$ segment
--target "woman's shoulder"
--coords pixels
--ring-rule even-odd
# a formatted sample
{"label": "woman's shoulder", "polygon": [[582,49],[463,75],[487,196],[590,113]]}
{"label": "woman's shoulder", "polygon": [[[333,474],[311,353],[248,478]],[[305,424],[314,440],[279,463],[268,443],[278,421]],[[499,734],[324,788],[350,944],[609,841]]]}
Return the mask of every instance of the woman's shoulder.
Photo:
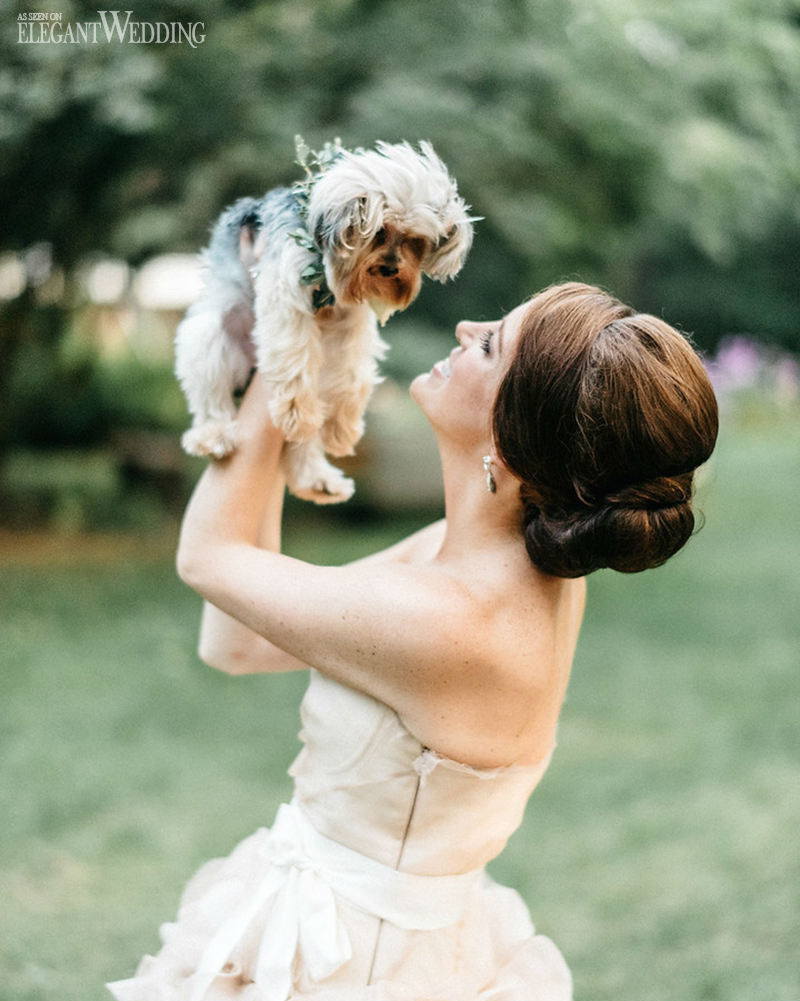
{"label": "woman's shoulder", "polygon": [[421,564],[427,563],[435,556],[442,544],[446,529],[446,519],[440,519],[422,528],[384,549],[351,562],[349,566],[367,566],[380,563]]}
{"label": "woman's shoulder", "polygon": [[543,636],[552,630],[562,632],[578,626],[585,606],[586,588],[585,578],[560,578],[545,574],[532,565],[523,546],[519,545],[497,553],[493,559],[483,558],[479,553],[474,562],[460,569],[459,575],[473,607],[470,614],[479,609],[484,617],[491,619],[494,629],[517,634],[530,631]]}
{"label": "woman's shoulder", "polygon": [[486,767],[540,759],[552,748],[558,716],[567,687],[585,600],[584,580],[561,580],[536,573],[515,572],[507,565],[505,573],[457,574],[458,586],[450,592],[450,609],[440,634],[438,684],[425,692],[425,697],[405,701],[403,715],[410,730],[423,741],[455,759]]}
{"label": "woman's shoulder", "polygon": [[456,662],[471,654],[479,661],[504,673],[521,670],[527,681],[539,672],[531,669],[530,651],[536,651],[535,661],[546,675],[551,653],[574,647],[584,610],[586,590],[585,579],[556,578],[538,571],[530,562],[522,545],[511,545],[503,549],[450,552],[442,545],[445,535],[445,521],[429,526],[386,553],[384,571],[402,578],[407,589],[418,585],[428,607],[446,608],[447,614],[441,617],[439,633],[443,644],[456,644],[460,652]]}

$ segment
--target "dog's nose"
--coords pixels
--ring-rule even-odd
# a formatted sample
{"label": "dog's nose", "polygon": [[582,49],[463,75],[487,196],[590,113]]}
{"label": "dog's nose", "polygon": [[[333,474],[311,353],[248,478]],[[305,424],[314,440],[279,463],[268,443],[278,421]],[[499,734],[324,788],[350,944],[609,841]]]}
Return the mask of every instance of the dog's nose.
{"label": "dog's nose", "polygon": [[397,275],[399,270],[398,268],[393,266],[387,265],[381,265],[379,268],[379,272],[381,276],[386,277],[391,277]]}

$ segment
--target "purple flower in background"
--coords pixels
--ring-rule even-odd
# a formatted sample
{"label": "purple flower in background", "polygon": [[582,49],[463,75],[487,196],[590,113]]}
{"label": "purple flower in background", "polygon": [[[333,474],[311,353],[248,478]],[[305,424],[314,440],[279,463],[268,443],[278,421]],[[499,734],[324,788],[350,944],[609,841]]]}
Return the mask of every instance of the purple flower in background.
{"label": "purple flower in background", "polygon": [[709,374],[716,391],[723,394],[741,388],[749,388],[756,385],[763,373],[765,358],[761,348],[755,341],[743,336],[726,337],[720,344],[716,356],[708,365]]}
{"label": "purple flower in background", "polygon": [[792,354],[771,352],[755,341],[745,336],[732,336],[721,340],[716,356],[707,360],[706,367],[716,393],[721,401],[735,396],[742,391],[758,390],[771,400],[783,404],[790,404],[800,398],[800,364]]}

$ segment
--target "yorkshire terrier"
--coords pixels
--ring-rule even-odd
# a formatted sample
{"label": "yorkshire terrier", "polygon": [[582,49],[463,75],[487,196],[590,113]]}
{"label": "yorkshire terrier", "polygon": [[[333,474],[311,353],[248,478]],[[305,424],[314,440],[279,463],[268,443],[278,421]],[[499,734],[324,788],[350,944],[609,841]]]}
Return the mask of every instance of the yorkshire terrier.
{"label": "yorkshire terrier", "polygon": [[354,483],[325,458],[351,454],[364,429],[363,415],[373,387],[380,381],[378,363],[387,348],[377,332],[392,313],[406,308],[417,296],[423,274],[443,283],[458,274],[471,243],[473,222],[451,176],[428,142],[419,145],[378,143],[374,150],[347,151],[337,141],[314,154],[298,139],[298,156],[306,177],[291,188],[275,188],[260,199],[242,198],[223,212],[201,257],[205,266],[204,290],[179,325],[176,336],[176,370],[194,421],[181,440],[187,453],[221,458],[235,449],[237,442],[235,393],[245,386],[254,365],[270,385],[270,417],[287,438],[282,460],[289,488],[296,496],[322,503],[345,501],[353,494]]}

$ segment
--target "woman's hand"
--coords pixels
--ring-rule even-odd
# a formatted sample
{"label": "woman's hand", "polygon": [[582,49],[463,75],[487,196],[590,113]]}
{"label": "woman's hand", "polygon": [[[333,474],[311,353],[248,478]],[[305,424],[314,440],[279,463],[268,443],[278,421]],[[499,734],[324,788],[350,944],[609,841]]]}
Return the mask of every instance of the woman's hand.
{"label": "woman's hand", "polygon": [[283,442],[282,432],[277,428],[271,419],[269,409],[269,388],[265,378],[260,372],[256,371],[247,387],[239,408],[237,420],[239,424],[243,440],[247,441],[262,435],[272,438],[277,436]]}

